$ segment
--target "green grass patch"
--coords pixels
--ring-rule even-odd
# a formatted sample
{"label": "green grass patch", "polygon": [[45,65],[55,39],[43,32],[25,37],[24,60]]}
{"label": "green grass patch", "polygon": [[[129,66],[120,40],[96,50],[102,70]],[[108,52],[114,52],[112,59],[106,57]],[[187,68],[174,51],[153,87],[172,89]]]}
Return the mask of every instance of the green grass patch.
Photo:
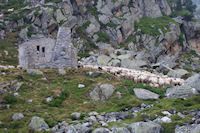
{"label": "green grass patch", "polygon": [[59,3],[63,1],[61,0],[45,0],[45,3],[51,2],[54,3]]}
{"label": "green grass patch", "polygon": [[[200,100],[199,96],[194,97],[186,99],[181,98],[171,99],[162,98],[162,96],[166,90],[162,88],[154,88],[147,86],[143,84],[137,84],[130,80],[118,79],[111,75],[106,74],[102,74],[95,78],[91,77],[86,74],[90,71],[96,72],[95,70],[85,69],[65,69],[67,73],[64,75],[60,75],[57,69],[45,69],[41,70],[44,74],[41,76],[30,75],[23,70],[17,69],[13,69],[9,70],[0,70],[7,74],[4,76],[0,76],[0,82],[10,82],[16,80],[19,82],[23,82],[22,86],[19,90],[20,97],[16,97],[17,101],[16,103],[12,96],[8,96],[7,100],[0,96],[0,98],[4,99],[3,105],[11,104],[11,109],[6,109],[4,108],[0,110],[0,121],[4,122],[0,126],[0,132],[4,132],[4,128],[8,128],[8,132],[27,132],[31,129],[27,126],[33,116],[38,116],[42,118],[52,127],[59,122],[65,121],[68,123],[72,123],[71,113],[78,112],[82,114],[80,121],[85,121],[81,119],[83,119],[84,115],[90,112],[95,111],[99,113],[106,112],[110,112],[123,111],[129,109],[133,107],[140,107],[142,103],[149,104],[154,103],[154,107],[144,111],[138,113],[138,117],[134,118],[129,114],[126,120],[116,123],[109,123],[109,127],[116,125],[121,125],[124,123],[131,123],[139,121],[143,121],[147,118],[154,120],[156,115],[160,115],[162,111],[166,110],[172,112],[175,108],[177,112],[193,110],[198,110],[200,107]],[[89,92],[93,90],[95,86],[99,84],[103,84],[106,83],[114,85],[116,89],[112,96],[107,100],[96,103],[90,100],[89,96]],[[144,88],[161,95],[161,97],[156,104],[153,100],[140,100],[134,95],[133,88]],[[172,117],[172,123],[176,125],[180,125],[192,119],[193,118],[187,114],[183,120],[177,116]],[[19,123],[12,120],[12,115],[19,112],[24,114],[25,117],[19,121]],[[174,129],[173,125],[163,125],[165,132],[170,132]],[[51,96],[55,98],[50,103],[46,103],[46,98]],[[121,99],[118,99],[116,92],[119,91],[122,95]],[[78,84],[84,84],[86,88],[78,88]],[[34,101],[31,103],[27,102],[31,99]],[[42,80],[45,76],[46,80]],[[59,93],[58,91],[62,89]]]}
{"label": "green grass patch", "polygon": [[[0,55],[1,53],[0,60],[0,64],[8,65],[12,65],[17,66],[18,62],[17,54],[18,56],[17,46],[15,44],[11,43],[8,42],[4,40],[0,40]],[[8,53],[8,54],[7,56],[5,51],[9,52]]]}
{"label": "green grass patch", "polygon": [[13,95],[8,95],[3,98],[5,99],[3,99],[5,104],[13,104],[17,103],[17,98]]}
{"label": "green grass patch", "polygon": [[101,31],[95,33],[100,37],[97,39],[97,42],[109,42],[110,40],[110,39],[109,35],[104,32],[99,32]]}
{"label": "green grass patch", "polygon": [[159,30],[160,29],[165,35],[166,31],[167,33],[169,29],[169,23],[171,22],[177,24],[173,19],[167,16],[161,16],[163,17],[154,18],[144,17],[140,19],[140,22],[136,22],[135,24],[135,28],[137,32],[137,29],[141,29],[141,32],[144,34],[153,35],[151,36],[156,36],[161,34]]}

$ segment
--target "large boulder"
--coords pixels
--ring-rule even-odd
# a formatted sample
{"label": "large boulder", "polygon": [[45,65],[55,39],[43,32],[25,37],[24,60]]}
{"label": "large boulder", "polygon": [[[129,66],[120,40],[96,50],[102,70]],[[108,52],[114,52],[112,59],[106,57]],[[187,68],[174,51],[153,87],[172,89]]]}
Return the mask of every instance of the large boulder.
{"label": "large boulder", "polygon": [[200,51],[200,38],[199,40],[200,32],[200,22],[195,22],[192,21],[188,22],[184,22],[184,26],[186,37],[189,43],[191,48],[193,48],[193,49],[198,51],[199,53]]}
{"label": "large boulder", "polygon": [[75,126],[71,125],[70,125],[64,121],[60,123],[57,124],[59,125],[55,125],[52,129],[52,133],[89,133],[87,132],[80,132],[76,130]]}
{"label": "large boulder", "polygon": [[24,118],[24,115],[21,113],[15,113],[14,115],[13,113],[12,119],[15,120],[20,120]]}
{"label": "large boulder", "polygon": [[105,1],[99,0],[98,1],[96,7],[99,13],[100,12],[102,14],[104,14],[108,16],[114,15],[112,14],[112,10],[114,6],[114,5],[111,0],[107,1],[103,2]]}
{"label": "large boulder", "polygon": [[167,75],[171,77],[181,78],[183,76],[189,73],[189,72],[183,69],[178,69],[174,70],[170,70],[168,74]]}
{"label": "large boulder", "polygon": [[95,101],[103,101],[109,99],[109,96],[110,98],[115,90],[115,87],[113,85],[109,84],[103,84],[99,86],[96,86],[93,91],[91,91],[89,95],[92,100]]}
{"label": "large boulder", "polygon": [[57,9],[55,13],[55,17],[57,22],[59,23],[64,20],[66,19],[61,10],[59,9]]}
{"label": "large boulder", "polygon": [[96,23],[92,23],[86,28],[86,32],[90,35],[92,35],[90,36],[94,35],[94,33],[98,32],[100,30],[100,26],[98,22],[94,22]]}
{"label": "large boulder", "polygon": [[191,125],[178,127],[175,129],[175,133],[199,133],[200,131],[200,124],[195,124]]}
{"label": "large boulder", "polygon": [[0,39],[4,39],[5,37],[5,31],[4,30],[0,30]]}
{"label": "large boulder", "polygon": [[136,59],[132,60],[128,59],[123,59],[121,62],[121,66],[126,68],[135,69],[139,69],[139,68],[147,65],[147,62],[142,60],[134,60]]}
{"label": "large boulder", "polygon": [[135,122],[137,123],[133,123],[129,125],[130,129],[131,129],[131,133],[160,133],[161,127],[160,125],[152,122]]}
{"label": "large boulder", "polygon": [[159,5],[157,4],[157,0],[153,0],[149,1],[150,0],[146,0],[142,1],[139,1],[140,6],[142,10],[144,13],[144,15],[149,17],[154,18],[161,17],[162,15]]}
{"label": "large boulder", "polygon": [[108,64],[108,66],[120,67],[121,65],[121,64],[120,60],[116,59],[111,60]]}
{"label": "large boulder", "polygon": [[112,133],[130,133],[130,132],[127,128],[123,127],[118,128],[117,126],[117,128],[113,128],[112,131]]}
{"label": "large boulder", "polygon": [[44,120],[45,119],[35,116],[33,117],[32,118],[30,124],[29,122],[29,127],[30,127],[35,130],[38,131],[46,130],[47,132],[49,130],[49,126],[48,125]]}
{"label": "large boulder", "polygon": [[81,113],[75,112],[71,114],[71,118],[74,119],[78,120],[79,118],[80,120]]}
{"label": "large boulder", "polygon": [[112,58],[106,55],[100,55],[97,59],[97,63],[100,65],[107,65]]}
{"label": "large boulder", "polygon": [[145,100],[150,99],[158,99],[159,97],[159,95],[150,91],[143,89],[138,88],[134,88],[134,92],[137,98]]}
{"label": "large boulder", "polygon": [[93,131],[91,132],[94,133],[111,133],[111,131],[109,129],[105,128],[98,128]]}
{"label": "large boulder", "polygon": [[26,70],[28,74],[35,75],[43,75],[43,72],[36,69],[28,69]]}
{"label": "large boulder", "polygon": [[85,124],[78,124],[74,126],[77,132],[80,133],[89,133],[90,132],[90,128],[86,126],[88,125]]}
{"label": "large boulder", "polygon": [[195,88],[199,93],[200,91],[200,74],[195,74],[195,75],[189,78],[185,81],[185,85],[186,84],[192,87],[193,88]]}
{"label": "large boulder", "polygon": [[104,15],[98,15],[99,21],[104,24],[110,23],[108,22],[110,21],[108,16]]}
{"label": "large boulder", "polygon": [[19,37],[25,41],[29,40],[28,39],[27,32],[28,32],[28,28],[25,28],[21,30],[19,34]]}
{"label": "large boulder", "polygon": [[189,78],[185,81],[184,85],[180,86],[176,86],[171,88],[168,88],[166,92],[166,96],[169,98],[184,97],[188,97],[196,95],[198,95],[200,91],[200,74],[197,74]]}
{"label": "large boulder", "polygon": [[163,12],[167,15],[170,15],[172,12],[170,7],[167,1],[165,0],[158,0],[159,7],[161,8],[162,12]]}
{"label": "large boulder", "polygon": [[173,98],[184,97],[189,97],[199,94],[196,89],[191,87],[192,86],[185,85],[181,85],[183,86],[177,86],[170,88],[168,88],[165,95],[169,98]]}

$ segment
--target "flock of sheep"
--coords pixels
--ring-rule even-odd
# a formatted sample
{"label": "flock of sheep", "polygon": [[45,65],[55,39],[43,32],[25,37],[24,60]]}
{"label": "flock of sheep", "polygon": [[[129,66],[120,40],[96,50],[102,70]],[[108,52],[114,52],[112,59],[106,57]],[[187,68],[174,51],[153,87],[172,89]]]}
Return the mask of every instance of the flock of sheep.
{"label": "flock of sheep", "polygon": [[166,76],[154,74],[150,72],[146,71],[137,70],[125,68],[118,67],[106,66],[99,66],[87,65],[83,65],[83,68],[87,68],[100,70],[114,75],[121,78],[124,78],[132,80],[136,83],[143,83],[148,84],[153,87],[160,87],[173,86],[182,85],[184,84],[184,80],[179,78],[174,78]]}
{"label": "flock of sheep", "polygon": [[[8,12],[13,12],[14,10],[14,8],[10,8],[12,9],[8,9]],[[4,14],[0,12],[0,18],[3,18]]]}

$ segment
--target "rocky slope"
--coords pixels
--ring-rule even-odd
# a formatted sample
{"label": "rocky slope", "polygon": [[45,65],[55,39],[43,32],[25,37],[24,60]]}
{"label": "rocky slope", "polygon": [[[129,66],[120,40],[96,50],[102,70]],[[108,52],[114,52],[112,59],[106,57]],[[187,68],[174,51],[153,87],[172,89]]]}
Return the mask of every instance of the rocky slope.
{"label": "rocky slope", "polygon": [[[31,132],[38,131],[84,133],[150,133],[198,133],[200,129],[200,114],[199,110],[200,106],[199,93],[200,69],[200,23],[193,16],[195,6],[191,4],[190,0],[82,0],[7,0],[9,1],[0,0],[0,110],[0,132]],[[79,60],[81,64],[98,65],[120,67],[131,69],[142,69],[163,77],[167,75],[171,77],[185,79],[185,83],[180,86],[170,86],[166,88],[162,86],[154,88],[150,86],[145,82],[140,83],[132,81],[132,77],[127,75],[118,77],[108,74],[102,73],[102,71],[82,68],[76,69],[52,69],[34,70],[30,69],[24,70],[13,67],[18,65],[17,57],[18,44],[35,39],[45,37],[50,37],[56,40],[58,30],[61,26],[70,28],[72,32],[72,36],[71,41],[78,50]]]}
{"label": "rocky slope", "polygon": [[[109,65],[127,67],[131,66],[126,62],[131,62],[136,63],[136,68],[144,67],[150,69],[152,65],[164,64],[166,66],[170,68],[178,68],[185,69],[186,63],[180,64],[184,60],[177,60],[181,53],[195,50],[194,56],[198,58],[200,49],[199,42],[199,29],[200,25],[198,22],[186,21],[185,20],[190,18],[190,8],[186,6],[187,1],[182,1],[182,5],[180,10],[177,10],[178,6],[176,1],[157,0],[146,1],[148,0],[124,0],[110,0],[106,1],[102,0],[94,1],[73,1],[67,0],[62,2],[58,0],[56,1],[19,1],[16,5],[15,1],[1,2],[1,14],[0,19],[1,23],[0,38],[6,40],[20,43],[35,38],[39,38],[42,36],[47,36],[56,37],[58,29],[61,25],[71,28],[73,35],[72,42],[79,50],[79,55],[81,58],[91,56],[87,59],[83,58],[83,62],[89,62],[92,64]],[[192,70],[197,68],[198,63],[192,62],[195,65],[189,66]],[[105,56],[106,61],[101,61],[102,56]],[[169,69],[163,69],[159,72],[169,71]]]}
{"label": "rocky slope", "polygon": [[[120,132],[125,133],[185,133],[198,133],[199,129],[200,111],[199,113],[200,101],[198,93],[193,97],[194,93],[186,88],[184,89],[169,89],[160,87],[156,88],[140,83],[135,83],[130,80],[121,78],[117,78],[111,75],[103,73],[99,71],[90,69],[59,69],[61,70],[51,69],[35,70],[29,69],[25,71],[20,69],[0,69],[0,110],[0,132],[42,132],[65,133],[69,132],[74,133],[116,133]],[[196,75],[189,79],[184,86],[190,86],[199,89],[199,82],[200,75]],[[184,98],[171,98],[173,97],[186,97]]]}

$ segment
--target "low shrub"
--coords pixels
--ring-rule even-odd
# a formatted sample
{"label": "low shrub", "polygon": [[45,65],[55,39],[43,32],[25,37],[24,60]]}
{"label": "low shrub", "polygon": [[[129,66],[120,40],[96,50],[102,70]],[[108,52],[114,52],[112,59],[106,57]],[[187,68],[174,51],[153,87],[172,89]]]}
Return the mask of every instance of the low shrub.
{"label": "low shrub", "polygon": [[3,99],[5,104],[13,104],[17,103],[17,98],[13,95],[10,94],[10,95],[5,96],[4,99]]}
{"label": "low shrub", "polygon": [[109,42],[110,40],[110,39],[109,35],[105,34],[107,33],[101,32],[100,31],[96,33],[99,37],[97,40],[97,42]]}
{"label": "low shrub", "polygon": [[67,90],[63,90],[65,91],[62,91],[61,95],[54,98],[51,102],[47,103],[49,106],[54,107],[60,107],[64,100],[66,100],[66,99],[68,96],[69,95]]}

